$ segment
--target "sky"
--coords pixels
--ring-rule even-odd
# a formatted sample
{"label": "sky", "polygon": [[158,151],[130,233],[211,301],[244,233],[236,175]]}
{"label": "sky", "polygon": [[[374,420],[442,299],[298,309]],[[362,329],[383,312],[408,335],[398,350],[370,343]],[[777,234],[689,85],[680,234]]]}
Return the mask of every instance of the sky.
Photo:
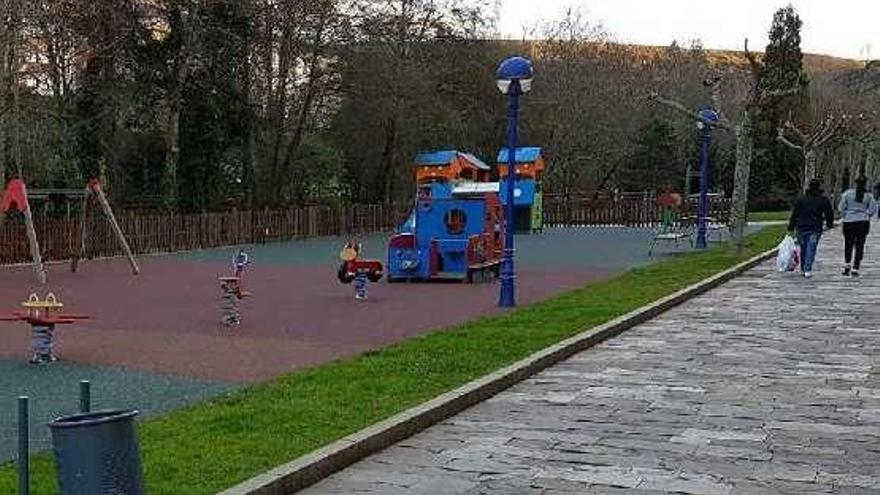
{"label": "sky", "polygon": [[654,45],[667,45],[675,40],[686,46],[691,39],[699,39],[706,48],[742,50],[744,38],[749,37],[751,49],[763,50],[774,11],[790,3],[794,5],[804,23],[802,34],[802,47],[805,52],[825,54],[854,59],[866,59],[865,47],[870,46],[870,58],[880,59],[880,0],[500,0],[499,30],[504,38],[523,38],[523,25],[533,25],[535,20],[559,18],[567,7],[580,8],[592,22],[600,22],[617,42]]}

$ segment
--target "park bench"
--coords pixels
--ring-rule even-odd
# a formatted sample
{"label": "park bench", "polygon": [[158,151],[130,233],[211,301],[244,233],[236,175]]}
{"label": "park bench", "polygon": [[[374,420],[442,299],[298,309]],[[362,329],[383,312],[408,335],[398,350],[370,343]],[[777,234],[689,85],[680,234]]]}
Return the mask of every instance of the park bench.
{"label": "park bench", "polygon": [[667,243],[674,243],[678,248],[682,239],[687,239],[690,245],[693,246],[693,238],[695,219],[688,217],[681,217],[678,212],[670,210],[664,210],[661,214],[661,221],[659,227],[653,236],[648,251],[648,255],[651,256],[658,242],[663,241]]}

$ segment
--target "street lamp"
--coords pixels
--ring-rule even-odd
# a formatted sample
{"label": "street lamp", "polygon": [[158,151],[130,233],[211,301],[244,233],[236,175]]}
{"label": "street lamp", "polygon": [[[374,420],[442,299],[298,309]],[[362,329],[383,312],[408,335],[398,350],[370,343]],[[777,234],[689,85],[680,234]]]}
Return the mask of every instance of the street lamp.
{"label": "street lamp", "polygon": [[508,97],[508,142],[506,192],[507,201],[505,211],[505,244],[502,263],[499,302],[500,307],[515,307],[514,230],[514,207],[516,172],[517,127],[519,104],[519,97],[530,90],[533,74],[533,69],[531,61],[522,57],[512,57],[503,61],[496,70],[496,79],[499,90]]}
{"label": "street lamp", "polygon": [[713,108],[706,108],[698,111],[698,119],[697,126],[701,133],[701,171],[698,218],[698,229],[696,243],[697,249],[703,249],[707,248],[707,225],[709,214],[709,204],[708,191],[711,173],[710,166],[710,157],[711,131],[715,124],[719,123],[719,115]]}

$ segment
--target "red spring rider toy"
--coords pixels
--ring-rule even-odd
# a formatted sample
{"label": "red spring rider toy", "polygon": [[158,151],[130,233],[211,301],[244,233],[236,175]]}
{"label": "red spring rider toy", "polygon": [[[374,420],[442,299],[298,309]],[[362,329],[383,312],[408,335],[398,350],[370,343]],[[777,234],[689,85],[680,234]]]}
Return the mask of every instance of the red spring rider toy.
{"label": "red spring rider toy", "polygon": [[358,300],[367,300],[367,282],[379,282],[383,275],[383,266],[380,260],[364,260],[359,258],[362,247],[361,243],[354,241],[350,241],[344,247],[340,253],[340,258],[343,262],[339,267],[337,274],[339,281],[346,284],[354,282],[355,292],[355,298]]}

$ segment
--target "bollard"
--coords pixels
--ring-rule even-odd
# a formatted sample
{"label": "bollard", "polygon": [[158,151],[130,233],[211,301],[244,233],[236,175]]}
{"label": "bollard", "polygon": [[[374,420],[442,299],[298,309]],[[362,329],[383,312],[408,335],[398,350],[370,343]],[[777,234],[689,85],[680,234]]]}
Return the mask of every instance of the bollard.
{"label": "bollard", "polygon": [[80,384],[80,413],[87,413],[91,411],[91,403],[90,382],[87,380],[81,380],[79,384]]}
{"label": "bollard", "polygon": [[18,396],[19,427],[18,458],[19,490],[19,495],[29,495],[29,429],[28,406],[28,396]]}

